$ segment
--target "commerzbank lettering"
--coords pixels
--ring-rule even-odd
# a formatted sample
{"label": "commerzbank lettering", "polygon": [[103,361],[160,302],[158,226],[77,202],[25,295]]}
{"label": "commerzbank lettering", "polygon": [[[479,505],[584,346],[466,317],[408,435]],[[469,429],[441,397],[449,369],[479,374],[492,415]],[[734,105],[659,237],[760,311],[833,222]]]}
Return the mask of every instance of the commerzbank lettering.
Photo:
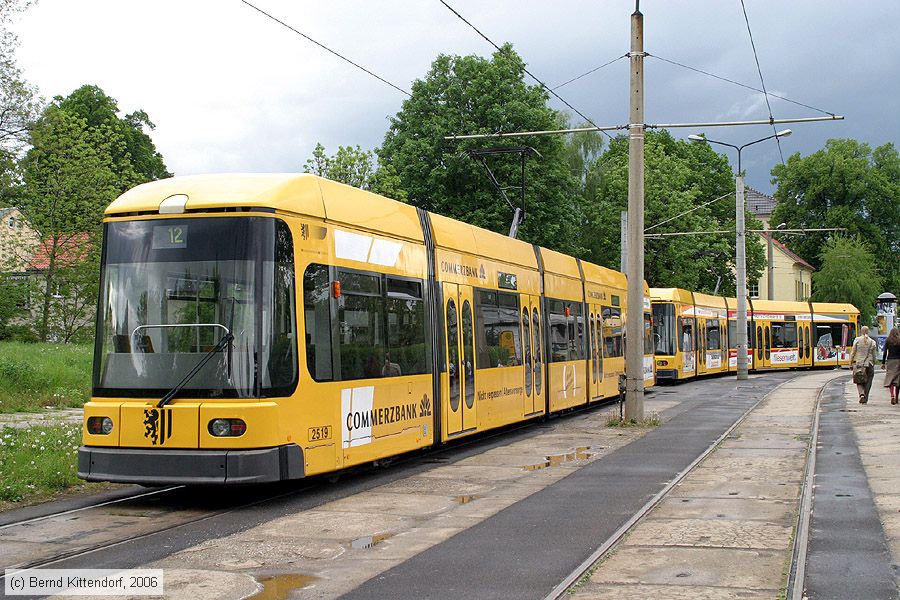
{"label": "commerzbank lettering", "polygon": [[397,405],[373,409],[366,411],[355,411],[347,414],[346,425],[348,431],[353,430],[364,429],[376,426],[395,423],[401,421],[414,419],[418,418],[418,405],[414,403],[403,405]]}
{"label": "commerzbank lettering", "polygon": [[459,276],[483,279],[486,279],[486,274],[483,264],[476,267],[464,264],[441,261],[441,271],[445,273],[451,273]]}

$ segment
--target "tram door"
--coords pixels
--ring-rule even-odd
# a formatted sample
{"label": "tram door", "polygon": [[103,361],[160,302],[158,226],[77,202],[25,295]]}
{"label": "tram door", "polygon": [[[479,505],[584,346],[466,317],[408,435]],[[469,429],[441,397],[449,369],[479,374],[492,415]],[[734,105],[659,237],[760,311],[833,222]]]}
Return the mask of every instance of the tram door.
{"label": "tram door", "polygon": [[762,336],[759,341],[760,347],[758,350],[757,355],[760,360],[759,364],[759,368],[767,368],[771,367],[771,353],[772,343],[771,322],[765,322],[761,324],[761,332]]}
{"label": "tram door", "polygon": [[697,342],[697,374],[702,375],[707,373],[707,350],[708,348],[706,319],[698,318],[696,322],[697,326],[696,336]]}
{"label": "tram door", "polygon": [[445,336],[446,344],[445,351],[447,371],[442,380],[442,393],[447,436],[451,437],[466,432],[474,431],[477,427],[476,414],[474,332],[472,289],[467,286],[461,286],[451,283],[443,283]]}
{"label": "tram door", "polygon": [[522,295],[521,319],[522,323],[522,335],[524,354],[524,400],[523,413],[526,417],[532,415],[542,413],[545,407],[544,374],[543,363],[543,333],[541,323],[539,297]]}

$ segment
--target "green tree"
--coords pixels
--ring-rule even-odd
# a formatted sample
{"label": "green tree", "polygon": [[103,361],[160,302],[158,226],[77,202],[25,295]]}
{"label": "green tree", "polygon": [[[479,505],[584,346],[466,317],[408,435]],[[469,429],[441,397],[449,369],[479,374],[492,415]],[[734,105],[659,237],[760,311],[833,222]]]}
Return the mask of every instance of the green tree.
{"label": "green tree", "polygon": [[376,157],[378,151],[363,151],[360,147],[340,146],[334,156],[327,156],[324,146],[318,142],[311,157],[304,165],[304,171],[342,183],[383,195],[393,199],[405,202],[407,198],[398,178],[390,165],[379,165]]}
{"label": "green tree", "polygon": [[[734,197],[734,180],[726,157],[718,154],[706,145],[697,145],[677,140],[666,131],[645,133],[645,227],[649,234],[735,230]],[[735,237],[733,233],[647,238],[645,244],[645,278],[653,287],[679,287],[712,293],[735,295],[734,257]],[[587,179],[591,183],[585,196],[583,236],[590,261],[618,268],[620,260],[620,213],[627,209],[628,187],[628,136],[618,136],[611,141],[609,147],[591,166]],[[746,245],[748,282],[758,279],[765,264],[765,255],[762,245],[755,242],[755,236],[749,234]],[[749,213],[745,216],[747,229],[760,229],[762,224]]]}
{"label": "green tree", "polygon": [[138,184],[173,176],[167,170],[162,156],[158,151],[146,131],[152,131],[155,127],[145,111],[137,110],[122,117],[118,116],[120,112],[116,100],[105,94],[102,89],[94,85],[83,85],[65,97],[58,96],[54,98],[54,104],[60,109],[84,119],[87,128],[98,131],[109,131],[115,134],[116,143],[110,146],[110,154],[113,164],[113,170],[118,177],[117,187],[121,193]]}
{"label": "green tree", "polygon": [[811,297],[812,301],[852,303],[861,310],[861,323],[870,324],[875,313],[874,306],[875,299],[882,291],[882,282],[878,272],[875,256],[859,237],[836,236],[827,241],[819,255],[821,268],[812,274],[813,290]]}
{"label": "green tree", "polygon": [[32,2],[20,0],[0,0],[0,207],[13,206],[18,202],[18,188],[22,177],[17,162],[27,145],[29,128],[40,112],[40,101],[35,88],[26,82],[16,64],[15,51],[19,41],[9,27],[14,16],[29,6]]}
{"label": "green tree", "polygon": [[[411,97],[404,101],[401,111],[393,118],[379,154],[381,163],[394,169],[412,204],[498,232],[507,233],[513,214],[486,175],[483,166],[465,154],[467,150],[495,145],[489,141],[445,141],[443,137],[454,134],[553,129],[559,124],[559,115],[547,106],[547,93],[538,87],[525,85],[523,61],[507,43],[489,59],[476,56],[438,55],[425,77],[413,83]],[[526,217],[520,229],[520,238],[568,253],[577,253],[580,249],[576,235],[580,218],[577,199],[578,183],[570,171],[564,140],[561,136],[537,136],[516,143],[530,145],[541,154],[526,161]],[[521,179],[521,164],[518,155],[495,155],[488,162],[502,186],[519,186]]]}
{"label": "green tree", "polygon": [[[51,335],[51,307],[55,296],[61,295],[62,280],[59,271],[82,259],[80,252],[85,243],[97,244],[104,209],[118,193],[121,179],[115,172],[111,153],[123,143],[115,131],[107,127],[89,128],[86,120],[51,104],[31,132],[31,147],[24,160],[25,185],[21,208],[29,216],[31,225],[40,237],[42,253],[47,263],[41,278],[40,295],[40,319],[37,329],[42,342]],[[86,234],[92,241],[85,240]]]}
{"label": "green tree", "polygon": [[[790,228],[846,228],[846,236],[860,236],[875,252],[877,270],[886,289],[900,294],[900,159],[893,144],[885,144],[872,151],[868,145],[851,139],[830,139],[823,149],[805,157],[797,153],[789,157],[787,163],[773,167],[772,174],[778,187],[774,195],[778,201],[771,220],[776,223],[785,222]],[[793,242],[792,249],[818,269],[822,266],[822,249],[832,234],[828,232],[810,232]]]}

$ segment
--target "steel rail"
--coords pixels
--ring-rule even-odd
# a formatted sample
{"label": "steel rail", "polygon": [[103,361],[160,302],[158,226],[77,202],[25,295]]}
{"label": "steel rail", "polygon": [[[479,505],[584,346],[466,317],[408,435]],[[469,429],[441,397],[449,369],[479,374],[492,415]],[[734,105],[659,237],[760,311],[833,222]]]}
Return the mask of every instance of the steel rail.
{"label": "steel rail", "polygon": [[[411,452],[386,459],[311,478],[307,485],[238,505],[219,510],[135,536],[103,542],[25,563],[9,565],[4,568],[11,571],[50,567],[64,561],[88,555],[127,543],[144,539],[275,500],[303,493],[320,486],[329,478],[353,472],[368,473],[388,465],[400,465],[426,461],[442,454],[453,454],[463,449],[507,436],[515,432],[544,424],[544,420],[537,417],[480,435],[464,438],[449,445],[440,446],[421,452]],[[25,525],[59,516],[130,500],[178,490],[189,486],[182,485],[153,491],[32,518],[4,525],[0,530],[20,525]],[[552,416],[566,418],[608,406],[618,401],[616,397],[594,402]],[[0,573],[0,582],[5,579],[6,573]],[[371,487],[377,487],[381,482],[371,482]]]}
{"label": "steel rail", "polygon": [[122,502],[169,492],[186,487],[184,485],[164,488],[147,492],[141,492],[124,497],[88,505],[72,509],[65,510],[5,524],[0,527],[0,531],[13,527],[30,524],[41,521],[82,511],[110,505]]}
{"label": "steel rail", "polygon": [[547,595],[543,600],[555,600],[565,597],[569,588],[582,578],[600,559],[610,551],[654,508],[689,474],[708,456],[765,400],[785,384],[794,380],[796,376],[779,384],[747,409],[741,416],[702,453],[652,498],[643,506],[584,561]]}
{"label": "steel rail", "polygon": [[801,494],[799,511],[791,555],[791,560],[785,598],[792,600],[802,600],[804,593],[806,559],[809,542],[809,530],[814,498],[814,483],[816,464],[816,453],[818,446],[818,437],[821,408],[821,400],[825,390],[835,381],[828,381],[819,391],[816,398],[814,417],[810,438],[807,449],[807,457],[803,483],[801,487]]}

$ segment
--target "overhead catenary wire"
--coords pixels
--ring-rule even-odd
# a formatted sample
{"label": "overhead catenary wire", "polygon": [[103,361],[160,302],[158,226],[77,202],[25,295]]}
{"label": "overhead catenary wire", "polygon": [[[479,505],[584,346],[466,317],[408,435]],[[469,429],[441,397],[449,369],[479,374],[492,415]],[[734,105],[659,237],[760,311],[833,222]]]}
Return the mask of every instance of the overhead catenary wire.
{"label": "overhead catenary wire", "polygon": [[355,62],[307,35],[276,17],[256,6],[247,0],[240,0],[241,2],[277,23],[297,34],[335,56],[402,93],[411,98],[411,93],[403,89],[365,67]]}
{"label": "overhead catenary wire", "polygon": [[[765,93],[764,90],[724,77],[669,59],[660,56],[647,53],[646,56],[652,58],[701,74],[747,89],[760,93]],[[803,107],[831,116],[835,116],[835,113],[822,109],[769,92],[769,96]]]}
{"label": "overhead catenary wire", "polygon": [[627,53],[592,69],[565,82],[553,87],[552,90],[556,90],[591,74],[615,63],[629,56]]}
{"label": "overhead catenary wire", "polygon": [[772,123],[773,131],[776,135],[774,138],[777,144],[782,164],[784,164],[784,158],[779,137],[777,135],[777,129],[774,125],[774,119],[773,115],[760,64],[757,51],[753,37],[744,0],[740,0],[743,13],[748,32],[749,37],[761,83],[762,90],[769,114],[769,118]]}
{"label": "overhead catenary wire", "polygon": [[[595,127],[597,127],[593,121],[560,96],[526,68],[523,68],[524,72],[537,82],[541,87],[560,101],[567,107],[572,110],[577,114],[586,122]],[[444,0],[439,0],[448,10],[472,29],[481,37],[499,51],[501,51],[501,47],[499,46],[464,17]],[[602,132],[612,140],[611,135],[605,131]]]}
{"label": "overhead catenary wire", "polygon": [[650,230],[681,217],[715,202],[723,199],[727,197],[732,197],[734,193],[730,191],[729,192],[718,197],[712,200],[708,201],[690,209],[672,217],[664,220],[644,229],[645,233]]}

